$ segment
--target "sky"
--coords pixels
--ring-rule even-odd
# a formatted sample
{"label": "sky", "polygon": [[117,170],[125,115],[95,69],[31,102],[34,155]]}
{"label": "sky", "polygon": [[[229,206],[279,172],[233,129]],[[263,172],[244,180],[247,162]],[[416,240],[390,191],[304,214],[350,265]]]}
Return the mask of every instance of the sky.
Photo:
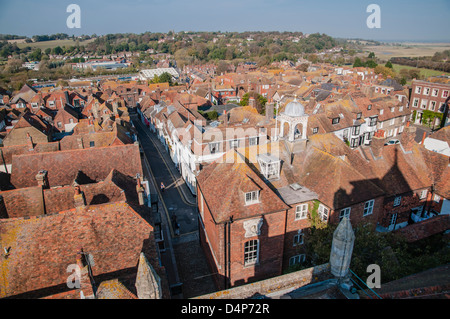
{"label": "sky", "polygon": [[[219,31],[223,32],[264,31],[300,31],[304,33],[323,33],[340,38],[357,38],[382,41],[409,41],[450,42],[450,0],[331,0],[304,1],[300,0],[78,0],[0,0],[0,33],[30,36],[37,35],[63,33],[78,35],[101,35],[111,33],[132,33],[180,31]],[[69,28],[66,22],[71,13],[65,10],[70,4],[77,4],[80,8],[81,28]],[[380,9],[380,28],[369,28],[366,21],[373,12],[367,12],[367,7],[371,4],[377,4]]]}

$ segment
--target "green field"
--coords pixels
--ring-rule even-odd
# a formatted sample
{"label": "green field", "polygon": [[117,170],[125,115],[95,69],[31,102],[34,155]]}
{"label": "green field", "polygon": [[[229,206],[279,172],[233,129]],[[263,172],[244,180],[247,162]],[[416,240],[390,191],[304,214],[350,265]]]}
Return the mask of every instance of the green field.
{"label": "green field", "polygon": [[422,77],[427,78],[425,77],[444,75],[450,75],[450,73],[448,73],[441,71],[434,70],[423,68],[418,68],[410,66],[395,64],[393,64],[393,69],[397,74],[402,69],[415,69],[419,70]]}
{"label": "green field", "polygon": [[[68,47],[77,45],[77,41],[76,41],[69,39],[66,39],[62,40],[56,40],[46,41],[27,43],[17,43],[18,48],[24,48],[28,46],[32,48],[41,48],[39,49],[44,50],[47,48],[54,48],[58,46],[62,47],[64,46]],[[85,45],[93,41],[94,41],[94,39],[91,39],[83,41],[78,41],[79,46],[80,45]]]}

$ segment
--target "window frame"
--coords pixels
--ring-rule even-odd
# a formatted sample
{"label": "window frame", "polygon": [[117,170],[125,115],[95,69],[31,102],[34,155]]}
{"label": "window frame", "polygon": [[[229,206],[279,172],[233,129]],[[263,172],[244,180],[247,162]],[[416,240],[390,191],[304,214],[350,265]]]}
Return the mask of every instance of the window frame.
{"label": "window frame", "polygon": [[[324,222],[327,222],[328,220],[329,209],[327,207],[320,203],[318,209],[319,218]],[[324,214],[324,211],[326,211],[326,214]]]}
{"label": "window frame", "polygon": [[346,217],[350,218],[351,208],[352,207],[347,207],[345,208],[340,210],[339,217],[339,221],[340,221],[345,217]]}
{"label": "window frame", "polygon": [[305,219],[307,218],[308,210],[308,204],[304,203],[305,204],[300,204],[296,206],[295,211],[294,221],[295,220],[300,220]]}
{"label": "window frame", "polygon": [[394,199],[393,203],[393,207],[397,207],[401,205],[401,200],[402,196],[396,196]]}
{"label": "window frame", "polygon": [[[245,202],[246,205],[251,205],[257,203],[259,203],[259,192],[261,191],[249,191],[251,192],[247,192],[244,194]],[[250,197],[249,201],[247,198],[249,194]]]}
{"label": "window frame", "polygon": [[364,204],[363,216],[367,216],[372,214],[373,213],[374,203],[374,199],[367,201]]}
{"label": "window frame", "polygon": [[251,266],[257,264],[259,261],[259,256],[260,244],[258,239],[252,239],[250,240],[245,242],[244,245],[244,266]]}

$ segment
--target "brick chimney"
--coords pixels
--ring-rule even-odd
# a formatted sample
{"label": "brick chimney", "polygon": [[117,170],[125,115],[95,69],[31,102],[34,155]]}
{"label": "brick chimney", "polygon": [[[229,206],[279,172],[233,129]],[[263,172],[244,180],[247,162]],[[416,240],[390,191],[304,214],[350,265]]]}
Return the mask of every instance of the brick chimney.
{"label": "brick chimney", "polygon": [[42,188],[47,189],[49,188],[48,176],[48,172],[45,170],[40,170],[36,176],[36,180],[37,180],[39,186],[42,186]]}
{"label": "brick chimney", "polygon": [[83,149],[84,148],[83,139],[82,137],[78,137],[77,140],[77,144],[79,149]]}
{"label": "brick chimney", "polygon": [[29,151],[33,151],[34,150],[34,146],[32,138],[30,134],[28,132],[27,134],[27,141],[28,149]]}
{"label": "brick chimney", "polygon": [[269,122],[273,119],[274,113],[274,103],[266,103],[265,110],[265,112],[266,122],[270,123]]}
{"label": "brick chimney", "polygon": [[145,190],[141,183],[140,177],[137,178],[137,183],[136,190],[138,195],[139,205],[144,205],[144,194]]}
{"label": "brick chimney", "polygon": [[405,152],[407,152],[411,151],[415,143],[416,127],[412,126],[409,126],[408,123],[401,135],[400,141]]}
{"label": "brick chimney", "polygon": [[314,107],[316,103],[316,98],[312,96],[311,96],[309,100],[309,102],[308,106],[310,109],[314,108]]}
{"label": "brick chimney", "polygon": [[250,97],[249,100],[249,106],[251,106],[255,108],[256,108],[256,102],[254,97]]}
{"label": "brick chimney", "polygon": [[81,191],[79,186],[77,186],[75,187],[74,200],[74,204],[75,208],[81,208],[86,206],[86,202],[84,194],[85,193]]}

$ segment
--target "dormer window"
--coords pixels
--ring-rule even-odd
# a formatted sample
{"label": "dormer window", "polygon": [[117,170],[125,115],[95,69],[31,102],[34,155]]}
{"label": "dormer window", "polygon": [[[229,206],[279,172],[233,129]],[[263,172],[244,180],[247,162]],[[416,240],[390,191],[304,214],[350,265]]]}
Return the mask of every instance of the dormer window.
{"label": "dormer window", "polygon": [[245,193],[245,201],[246,205],[249,205],[260,202],[259,201],[259,191],[253,191]]}
{"label": "dormer window", "polygon": [[272,179],[279,178],[280,172],[280,159],[270,154],[260,154],[257,158],[260,167],[260,171],[264,176],[267,179]]}
{"label": "dormer window", "polygon": [[372,106],[370,103],[367,108],[369,110],[371,110]]}
{"label": "dormer window", "polygon": [[332,124],[338,124],[340,120],[340,117],[337,117],[332,119]]}
{"label": "dormer window", "polygon": [[358,120],[362,118],[362,113],[360,112],[358,113],[357,114],[356,119]]}
{"label": "dormer window", "polygon": [[380,115],[383,115],[384,111],[383,109],[380,109]]}

